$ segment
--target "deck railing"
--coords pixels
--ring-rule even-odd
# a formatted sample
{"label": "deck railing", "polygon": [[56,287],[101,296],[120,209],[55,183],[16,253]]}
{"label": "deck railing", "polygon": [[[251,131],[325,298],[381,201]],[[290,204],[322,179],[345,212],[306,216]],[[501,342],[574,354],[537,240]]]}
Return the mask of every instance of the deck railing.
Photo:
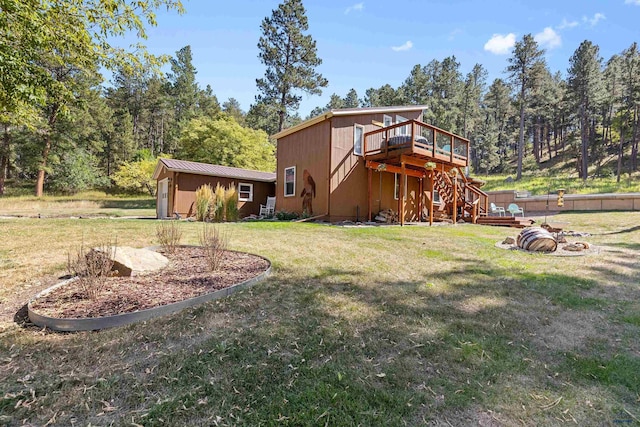
{"label": "deck railing", "polygon": [[411,153],[431,157],[436,160],[448,162],[452,164],[466,166],[468,161],[469,151],[469,141],[459,136],[425,123],[415,120],[409,120],[366,133],[364,139],[364,157],[382,154],[386,157],[392,157],[400,153],[404,153],[410,149]]}

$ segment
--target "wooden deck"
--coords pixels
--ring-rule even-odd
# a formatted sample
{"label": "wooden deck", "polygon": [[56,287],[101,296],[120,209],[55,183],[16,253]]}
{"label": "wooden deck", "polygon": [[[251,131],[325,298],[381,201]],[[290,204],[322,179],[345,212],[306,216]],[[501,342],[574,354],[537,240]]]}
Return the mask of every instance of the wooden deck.
{"label": "wooden deck", "polygon": [[366,133],[364,137],[364,157],[369,160],[391,164],[399,164],[402,157],[411,157],[423,163],[430,162],[444,163],[449,166],[468,166],[469,156],[469,140],[431,125],[415,120],[409,120]]}
{"label": "wooden deck", "polygon": [[476,224],[498,226],[520,228],[524,228],[532,225],[534,221],[528,218],[507,216],[502,217],[488,216],[478,217]]}

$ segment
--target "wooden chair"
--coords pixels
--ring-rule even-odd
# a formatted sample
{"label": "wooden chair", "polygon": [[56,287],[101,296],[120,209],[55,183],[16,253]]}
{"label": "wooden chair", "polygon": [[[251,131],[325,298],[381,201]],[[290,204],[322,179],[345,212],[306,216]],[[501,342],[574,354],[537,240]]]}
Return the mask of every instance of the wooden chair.
{"label": "wooden chair", "polygon": [[276,196],[272,197],[267,197],[266,205],[261,204],[260,207],[259,216],[262,217],[270,217],[274,215],[275,211]]}
{"label": "wooden chair", "polygon": [[511,203],[506,210],[510,212],[512,216],[516,216],[514,215],[520,213],[523,218],[524,216],[524,210],[516,204],[515,203]]}
{"label": "wooden chair", "polygon": [[504,207],[499,207],[494,204],[495,203],[490,203],[490,214],[496,214],[496,213],[500,216],[504,216],[506,212],[505,211]]}

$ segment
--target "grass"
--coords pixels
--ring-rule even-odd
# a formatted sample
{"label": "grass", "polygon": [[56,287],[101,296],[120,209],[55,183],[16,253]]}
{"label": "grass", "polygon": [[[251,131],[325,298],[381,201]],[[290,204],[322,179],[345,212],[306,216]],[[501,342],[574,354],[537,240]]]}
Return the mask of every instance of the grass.
{"label": "grass", "polygon": [[[561,258],[500,250],[493,245],[515,230],[477,226],[348,228],[309,224],[251,222],[219,225],[229,234],[231,248],[261,254],[273,260],[274,274],[265,282],[227,299],[142,324],[98,332],[69,334],[51,333],[13,323],[13,315],[30,294],[63,273],[66,250],[82,239],[94,241],[117,235],[119,244],[144,246],[155,243],[155,221],[134,220],[0,219],[0,298],[6,308],[0,321],[0,424],[67,425],[378,425],[556,425],[564,423],[583,425],[632,425],[640,415],[640,352],[638,314],[640,295],[640,239],[640,212],[562,213],[555,217],[571,229],[593,233],[588,241],[603,248],[598,256]],[[198,243],[199,224],[181,222],[184,243]]]}
{"label": "grass", "polygon": [[40,198],[30,195],[0,197],[0,216],[43,217],[52,218],[59,218],[73,216],[91,217],[96,216],[111,217],[134,216],[148,216],[155,217],[156,199],[149,196],[131,195],[111,195],[98,191],[89,191],[70,196],[58,196],[46,195]]}
{"label": "grass", "polygon": [[612,176],[608,177],[590,178],[585,182],[581,179],[577,177],[554,175],[540,173],[536,175],[524,176],[518,181],[507,182],[508,176],[514,177],[515,175],[496,175],[484,176],[480,175],[477,177],[487,182],[483,189],[485,191],[515,190],[522,191],[528,191],[533,195],[546,195],[550,191],[555,194],[558,189],[563,188],[569,194],[619,193],[636,192],[640,192],[640,173],[636,173],[632,175],[626,174],[622,177],[620,183],[616,182],[616,178]]}

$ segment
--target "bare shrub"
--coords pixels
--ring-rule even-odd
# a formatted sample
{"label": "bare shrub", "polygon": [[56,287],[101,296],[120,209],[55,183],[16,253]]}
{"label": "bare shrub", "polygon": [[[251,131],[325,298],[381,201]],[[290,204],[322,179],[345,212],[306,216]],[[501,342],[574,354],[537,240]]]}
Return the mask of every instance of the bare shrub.
{"label": "bare shrub", "polygon": [[176,248],[180,243],[182,235],[182,230],[178,222],[179,221],[161,221],[156,227],[156,235],[159,242],[165,252],[174,253]]}
{"label": "bare shrub", "polygon": [[105,279],[110,276],[114,264],[113,259],[116,252],[116,244],[106,240],[93,248],[87,248],[83,242],[77,250],[68,252],[67,270],[69,274],[76,277],[79,284],[86,298],[94,299],[105,286]]}
{"label": "bare shrub", "polygon": [[223,232],[216,226],[205,224],[202,229],[199,235],[200,244],[204,249],[210,271],[217,271],[221,266],[225,251],[227,250],[228,244],[228,237],[227,233]]}

